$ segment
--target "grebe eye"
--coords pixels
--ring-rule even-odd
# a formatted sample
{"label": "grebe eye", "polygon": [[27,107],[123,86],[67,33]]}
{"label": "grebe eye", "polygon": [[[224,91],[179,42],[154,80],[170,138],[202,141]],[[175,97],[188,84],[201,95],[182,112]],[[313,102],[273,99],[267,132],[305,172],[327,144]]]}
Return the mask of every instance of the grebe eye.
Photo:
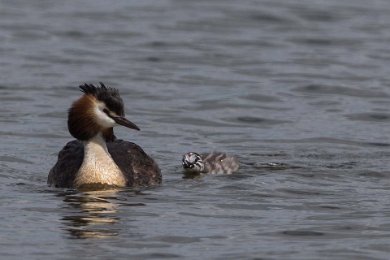
{"label": "grebe eye", "polygon": [[103,111],[105,113],[108,115],[109,115],[109,110],[106,108],[104,108]]}

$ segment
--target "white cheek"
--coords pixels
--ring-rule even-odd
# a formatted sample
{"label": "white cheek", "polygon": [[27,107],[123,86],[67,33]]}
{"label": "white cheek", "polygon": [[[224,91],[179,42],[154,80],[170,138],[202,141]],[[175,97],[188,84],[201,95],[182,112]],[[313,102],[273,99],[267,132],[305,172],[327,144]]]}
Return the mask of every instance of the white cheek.
{"label": "white cheek", "polygon": [[95,109],[96,121],[98,124],[104,128],[110,128],[115,126],[116,122],[105,113],[97,106]]}

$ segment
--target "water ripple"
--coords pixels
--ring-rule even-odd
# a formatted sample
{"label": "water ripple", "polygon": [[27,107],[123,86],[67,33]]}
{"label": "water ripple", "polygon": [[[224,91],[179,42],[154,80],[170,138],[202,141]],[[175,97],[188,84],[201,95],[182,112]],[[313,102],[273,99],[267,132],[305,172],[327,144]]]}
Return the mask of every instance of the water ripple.
{"label": "water ripple", "polygon": [[[388,259],[388,245],[390,206],[388,201],[390,168],[389,88],[390,82],[388,74],[390,1],[284,1],[280,0],[210,1],[81,1],[68,4],[58,1],[2,1],[0,11],[0,79],[1,123],[0,190],[0,251],[6,259],[98,258],[103,259],[153,258],[206,259]],[[165,178],[161,186],[138,190],[128,189],[90,193],[46,187],[47,173],[56,161],[58,152],[71,137],[66,127],[66,113],[72,102],[79,96],[78,84],[100,82],[120,89],[127,117],[140,125],[142,131],[136,132],[117,127],[115,131],[119,138],[136,142],[156,159]],[[202,152],[223,151],[238,157],[242,166],[236,174],[182,178],[181,155],[189,150]]]}

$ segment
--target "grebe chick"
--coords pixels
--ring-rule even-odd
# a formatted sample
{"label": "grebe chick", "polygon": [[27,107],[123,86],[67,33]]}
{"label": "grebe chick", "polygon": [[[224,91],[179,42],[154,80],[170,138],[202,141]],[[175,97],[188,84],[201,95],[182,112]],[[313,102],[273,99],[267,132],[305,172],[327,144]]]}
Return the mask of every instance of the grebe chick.
{"label": "grebe chick", "polygon": [[68,128],[71,135],[77,139],[67,143],[59,153],[58,160],[48,175],[48,181],[49,186],[83,189],[99,189],[109,187],[122,187],[129,186],[134,187],[155,185],[161,183],[161,175],[160,170],[156,162],[143,151],[141,147],[131,142],[116,139],[113,130],[114,126],[121,125],[131,129],[140,130],[137,126],[124,117],[124,105],[117,89],[106,87],[102,82],[99,87],[87,84],[80,86],[83,96],[73,103],[68,114]]}
{"label": "grebe chick", "polygon": [[183,155],[182,164],[185,173],[195,173],[202,174],[200,173],[217,174],[231,174],[239,169],[239,163],[236,157],[229,156],[224,153],[219,153],[201,154],[190,152]]}

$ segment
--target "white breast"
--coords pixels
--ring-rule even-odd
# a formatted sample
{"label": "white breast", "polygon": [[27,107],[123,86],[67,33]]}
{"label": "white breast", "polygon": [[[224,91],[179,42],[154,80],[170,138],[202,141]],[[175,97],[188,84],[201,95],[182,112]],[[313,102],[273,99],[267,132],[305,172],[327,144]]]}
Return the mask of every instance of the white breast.
{"label": "white breast", "polygon": [[100,133],[97,136],[88,141],[84,143],[84,159],[82,164],[79,170],[76,175],[74,182],[74,187],[78,188],[85,185],[89,185],[94,184],[115,186],[122,187],[126,186],[126,180],[122,172],[116,164],[108,152],[106,144]]}

